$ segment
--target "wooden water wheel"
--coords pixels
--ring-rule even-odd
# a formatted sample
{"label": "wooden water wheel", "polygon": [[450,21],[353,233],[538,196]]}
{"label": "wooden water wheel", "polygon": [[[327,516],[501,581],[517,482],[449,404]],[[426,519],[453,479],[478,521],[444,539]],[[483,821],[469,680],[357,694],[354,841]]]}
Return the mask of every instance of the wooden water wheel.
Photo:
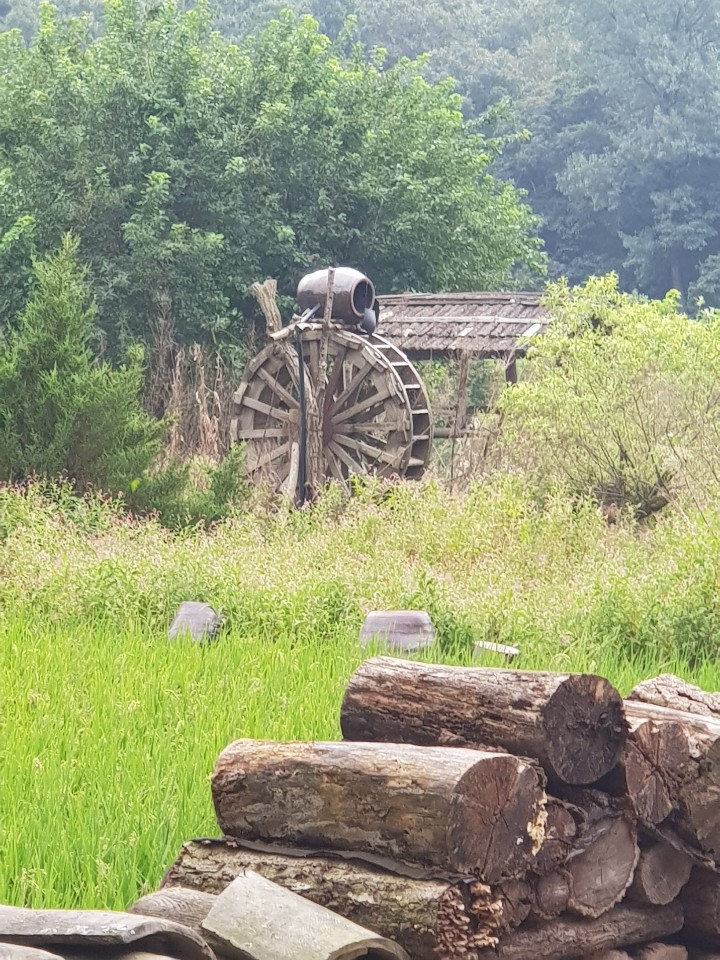
{"label": "wooden water wheel", "polygon": [[[367,336],[333,324],[327,337],[326,386],[321,388],[322,324],[304,323],[286,328],[285,338],[272,340],[250,363],[232,401],[231,440],[246,443],[248,470],[252,480],[294,490],[303,445],[302,410],[298,353],[291,333],[300,329],[304,376],[306,431],[319,424],[323,479],[345,482],[353,475],[399,476],[419,479],[428,465],[432,435],[428,396],[417,372],[402,352],[378,335]],[[313,402],[321,397],[322,416]]]}

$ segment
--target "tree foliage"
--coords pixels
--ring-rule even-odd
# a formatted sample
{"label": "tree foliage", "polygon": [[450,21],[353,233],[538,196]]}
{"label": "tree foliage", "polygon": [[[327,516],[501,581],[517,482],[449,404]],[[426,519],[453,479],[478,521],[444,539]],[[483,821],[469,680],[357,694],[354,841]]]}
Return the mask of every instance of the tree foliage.
{"label": "tree foliage", "polygon": [[32,474],[53,478],[66,473],[77,489],[100,488],[115,493],[128,490],[134,480],[145,475],[161,452],[163,424],[150,418],[142,409],[140,395],[143,378],[140,352],[134,351],[125,365],[118,369],[95,363],[91,349],[94,314],[86,272],[77,262],[77,241],[65,236],[58,252],[35,264],[33,292],[17,323],[0,342],[0,480],[17,482]]}
{"label": "tree foliage", "polygon": [[[268,0],[261,3],[217,3],[217,22],[227,35],[239,37],[260,28],[282,4],[313,13],[333,36],[341,32],[345,15],[357,16],[357,35],[366,45],[386,48],[391,61],[428,52],[427,76],[436,79],[449,75],[457,78],[468,116],[484,117],[490,109],[501,130],[527,129],[532,139],[516,141],[494,169],[527,191],[532,208],[540,215],[552,274],[580,282],[590,275],[617,271],[622,287],[660,298],[671,287],[680,290],[691,310],[698,296],[720,305],[720,246],[716,184],[720,181],[720,140],[711,119],[717,112],[720,92],[720,8],[715,0],[581,0],[569,5],[558,0],[519,0],[511,5],[492,0],[415,0]],[[510,105],[510,114],[493,108],[502,102]]]}
{"label": "tree foliage", "polygon": [[[379,56],[369,61],[358,47],[342,58],[312,20],[286,13],[237,47],[211,31],[211,19],[204,7],[184,12],[171,0],[144,10],[139,0],[107,0],[103,29],[97,38],[81,20],[63,23],[51,9],[43,6],[40,29],[28,47],[16,32],[0,35],[0,259],[15,256],[21,237],[41,254],[53,248],[64,231],[72,230],[90,267],[99,325],[114,353],[121,353],[125,337],[144,337],[160,300],[171,303],[177,338],[232,345],[241,341],[249,284],[268,275],[279,277],[287,296],[306,270],[334,261],[362,267],[382,290],[507,286],[517,269],[542,269],[534,219],[514,188],[491,177],[488,168],[501,146],[465,125],[452,83],[430,84],[422,77],[423,64],[402,60],[386,71]],[[19,294],[0,289],[9,310]]]}
{"label": "tree foliage", "polygon": [[658,302],[619,292],[616,276],[610,275],[574,289],[562,282],[551,288],[548,300],[556,319],[531,348],[523,382],[503,394],[505,467],[524,470],[542,492],[567,491],[577,497],[593,497],[611,512],[628,509],[645,518],[675,500],[702,507],[716,496],[718,479],[717,454],[720,437],[720,314],[706,314],[700,323],[680,312],[676,293]]}

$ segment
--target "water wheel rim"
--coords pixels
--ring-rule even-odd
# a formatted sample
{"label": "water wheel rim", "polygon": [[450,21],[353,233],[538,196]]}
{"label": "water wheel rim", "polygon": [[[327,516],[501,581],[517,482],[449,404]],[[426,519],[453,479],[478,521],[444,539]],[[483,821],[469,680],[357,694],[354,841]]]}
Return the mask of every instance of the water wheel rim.
{"label": "water wheel rim", "polygon": [[418,479],[424,474],[430,463],[433,441],[433,417],[427,388],[419,373],[406,354],[391,341],[376,333],[369,336],[369,342],[385,356],[394,358],[394,363],[403,364],[403,388],[407,395],[413,417],[413,439],[409,456],[404,473],[407,478]]}
{"label": "water wheel rim", "polygon": [[[371,474],[380,476],[403,475],[412,454],[412,413],[408,396],[400,376],[387,358],[370,343],[369,338],[333,327],[328,344],[328,378],[324,407],[323,455],[326,479],[346,483],[352,475]],[[249,474],[256,479],[264,472],[275,487],[288,481],[294,446],[298,444],[300,429],[299,379],[293,344],[270,343],[249,363],[241,384],[233,397],[231,409],[231,440],[247,444]],[[316,390],[319,378],[321,327],[314,325],[303,329],[303,352],[307,381]]]}

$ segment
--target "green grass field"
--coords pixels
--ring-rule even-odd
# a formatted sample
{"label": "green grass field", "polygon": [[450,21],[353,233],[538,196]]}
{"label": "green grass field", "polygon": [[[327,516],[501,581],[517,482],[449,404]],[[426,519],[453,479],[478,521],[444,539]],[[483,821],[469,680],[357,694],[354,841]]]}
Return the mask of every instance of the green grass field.
{"label": "green grass field", "polygon": [[[207,532],[174,539],[153,524],[131,523],[98,502],[81,504],[37,491],[0,491],[0,902],[34,906],[122,908],[157,884],[186,839],[216,833],[208,778],[219,751],[234,738],[321,739],[339,737],[338,715],[345,683],[362,658],[355,640],[366,609],[406,607],[429,609],[439,628],[438,660],[465,663],[472,639],[497,639],[521,646],[520,667],[599,672],[624,691],[646,676],[673,670],[709,689],[720,688],[716,654],[720,572],[717,519],[668,517],[651,530],[606,525],[596,512],[559,502],[540,511],[509,483],[454,499],[432,487],[381,495],[371,490],[348,505],[330,497],[316,510],[298,514],[253,513]],[[178,601],[205,598],[223,610],[231,624],[223,639],[209,649],[167,643],[166,628]]]}

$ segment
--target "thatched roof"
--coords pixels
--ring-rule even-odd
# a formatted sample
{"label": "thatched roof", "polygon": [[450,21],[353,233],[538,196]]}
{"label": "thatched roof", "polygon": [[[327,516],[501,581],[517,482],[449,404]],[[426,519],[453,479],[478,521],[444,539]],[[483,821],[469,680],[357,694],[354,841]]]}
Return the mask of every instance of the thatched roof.
{"label": "thatched roof", "polygon": [[466,352],[475,359],[496,358],[506,359],[524,353],[524,344],[518,341],[541,334],[551,319],[549,312],[540,305],[540,293],[510,293],[480,292],[447,294],[408,294],[379,297],[380,309],[378,333],[392,341],[412,358],[421,359],[454,355],[458,352]]}

